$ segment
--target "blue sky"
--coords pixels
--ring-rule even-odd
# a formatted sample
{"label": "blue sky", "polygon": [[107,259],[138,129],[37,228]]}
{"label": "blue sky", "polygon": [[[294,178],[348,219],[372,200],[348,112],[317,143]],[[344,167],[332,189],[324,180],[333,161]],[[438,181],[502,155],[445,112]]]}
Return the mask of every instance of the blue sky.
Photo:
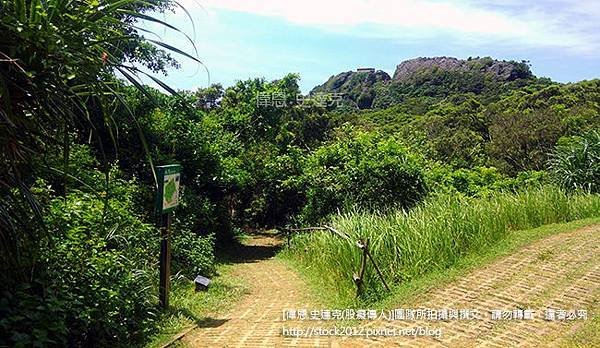
{"label": "blue sky", "polygon": [[[229,86],[237,81],[261,76],[271,81],[288,73],[298,73],[301,77],[301,87],[304,93],[336,73],[363,67],[382,69],[392,75],[397,64],[406,59],[424,56],[451,56],[462,58],[473,56],[491,56],[498,59],[530,60],[534,74],[563,82],[600,78],[600,0],[545,0],[541,1],[509,0],[480,0],[432,1],[399,0],[393,1],[361,0],[179,0],[193,18],[193,23],[181,9],[157,17],[178,27],[192,38],[198,50],[198,56],[210,70],[210,82]],[[179,89],[194,89],[208,86],[207,73],[196,63],[183,57],[177,57],[183,65],[181,70],[172,70],[162,80]],[[183,34],[145,22],[145,27],[154,31],[165,42],[192,53],[192,46]]]}

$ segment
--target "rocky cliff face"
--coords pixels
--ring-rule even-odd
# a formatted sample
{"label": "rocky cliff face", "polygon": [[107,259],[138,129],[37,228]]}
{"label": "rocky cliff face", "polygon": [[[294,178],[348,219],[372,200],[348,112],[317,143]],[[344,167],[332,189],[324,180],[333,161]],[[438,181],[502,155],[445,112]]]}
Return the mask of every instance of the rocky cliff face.
{"label": "rocky cliff face", "polygon": [[438,69],[448,71],[481,72],[479,73],[488,74],[498,81],[511,81],[520,78],[526,78],[532,76],[526,64],[522,63],[502,61],[495,60],[489,57],[464,60],[451,57],[438,57],[426,58],[422,57],[405,61],[397,65],[393,78],[394,81],[402,82],[408,80],[420,71]]}
{"label": "rocky cliff face", "polygon": [[322,85],[315,87],[310,93],[343,93],[345,100],[361,108],[370,108],[374,97],[373,88],[376,83],[390,81],[391,77],[385,72],[381,70],[377,70],[372,72],[363,72],[351,71],[345,72],[332,76]]}
{"label": "rocky cliff face", "polygon": [[376,83],[382,81],[388,81],[392,79],[386,72],[379,70],[372,72],[361,72],[351,71],[345,72],[332,76],[323,84],[314,88],[310,93],[317,92],[349,92],[366,87],[371,87]]}

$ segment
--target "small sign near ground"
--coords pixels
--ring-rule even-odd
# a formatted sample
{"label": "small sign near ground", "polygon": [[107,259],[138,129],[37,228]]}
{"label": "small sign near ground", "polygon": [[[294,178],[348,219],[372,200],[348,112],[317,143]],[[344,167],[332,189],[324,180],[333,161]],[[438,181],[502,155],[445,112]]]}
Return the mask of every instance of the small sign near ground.
{"label": "small sign near ground", "polygon": [[207,290],[209,285],[212,282],[207,278],[199,275],[195,278],[194,282],[196,287],[195,290],[198,291],[203,291]]}

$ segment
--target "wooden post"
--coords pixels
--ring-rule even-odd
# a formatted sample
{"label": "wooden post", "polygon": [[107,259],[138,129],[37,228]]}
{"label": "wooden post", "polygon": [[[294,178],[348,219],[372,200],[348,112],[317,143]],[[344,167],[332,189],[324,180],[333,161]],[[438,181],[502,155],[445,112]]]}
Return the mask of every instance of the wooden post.
{"label": "wooden post", "polygon": [[286,228],[286,234],[287,244],[287,248],[290,249],[290,245],[291,235],[292,232],[291,229]]}
{"label": "wooden post", "polygon": [[164,309],[168,308],[169,304],[170,278],[171,276],[171,240],[171,217],[172,211],[179,205],[179,191],[181,180],[181,165],[177,164],[170,164],[156,167],[157,188],[155,206],[156,213],[161,236],[161,243],[159,261],[159,305]]}
{"label": "wooden post", "polygon": [[159,296],[159,303],[162,308],[166,309],[169,305],[169,300],[170,280],[171,272],[170,268],[171,252],[170,236],[171,232],[171,213],[167,213],[166,218],[166,225],[161,228],[161,238],[160,263],[160,273]]}
{"label": "wooden post", "polygon": [[357,286],[357,298],[361,296],[362,290],[364,275],[366,268],[367,254],[368,240],[360,239],[357,244],[362,251],[361,259],[360,263],[360,267],[358,275],[355,274],[353,278]]}
{"label": "wooden post", "polygon": [[371,254],[368,250],[368,248],[365,248],[365,251],[368,256],[373,264],[377,272],[387,291],[389,292],[390,290],[378,266],[373,258]]}

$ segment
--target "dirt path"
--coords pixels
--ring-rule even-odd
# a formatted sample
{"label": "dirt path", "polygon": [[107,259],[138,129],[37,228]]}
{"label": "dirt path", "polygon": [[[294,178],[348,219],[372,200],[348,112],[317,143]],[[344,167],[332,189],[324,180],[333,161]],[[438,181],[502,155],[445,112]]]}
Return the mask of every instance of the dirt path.
{"label": "dirt path", "polygon": [[[582,325],[583,321],[544,321],[544,309],[549,308],[571,310],[590,309],[591,305],[600,301],[600,224],[549,237],[519,249],[511,255],[475,271],[453,284],[426,292],[421,300],[408,307],[412,309],[478,309],[480,320],[420,321],[391,321],[377,320],[368,322],[365,328],[403,328],[426,327],[441,330],[441,337],[365,337],[283,337],[281,333],[282,327],[330,326],[322,321],[283,321],[282,311],[286,309],[322,309],[311,304],[304,291],[305,286],[295,273],[279,261],[267,256],[238,264],[237,271],[252,287],[250,294],[226,317],[215,321],[219,325],[197,329],[186,336],[183,341],[187,345],[198,347],[257,347],[290,346],[360,347],[365,346],[450,346],[454,347],[471,346],[501,347],[512,346],[555,346],[560,338]],[[532,309],[534,313],[534,320],[491,320],[490,311],[497,310]],[[271,237],[255,237],[247,244],[260,248],[271,248],[279,242]],[[596,313],[587,312],[590,320]]]}
{"label": "dirt path", "polygon": [[[198,328],[184,337],[183,343],[195,347],[267,347],[280,346],[284,344],[302,343],[300,339],[292,340],[288,339],[284,340],[281,333],[283,310],[287,308],[310,308],[305,291],[306,287],[295,273],[280,261],[273,258],[282,242],[278,239],[271,236],[254,236],[244,242],[245,248],[233,252],[238,253],[241,258],[236,266],[235,275],[242,277],[250,287],[250,293],[229,313],[222,318],[214,319],[215,323],[220,324],[213,327]],[[310,340],[318,343],[320,340]]]}

